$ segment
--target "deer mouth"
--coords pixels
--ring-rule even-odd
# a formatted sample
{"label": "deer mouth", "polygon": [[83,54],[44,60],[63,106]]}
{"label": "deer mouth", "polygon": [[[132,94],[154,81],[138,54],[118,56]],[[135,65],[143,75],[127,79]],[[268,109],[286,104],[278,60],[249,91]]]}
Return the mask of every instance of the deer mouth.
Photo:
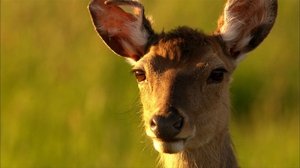
{"label": "deer mouth", "polygon": [[154,133],[151,129],[146,129],[146,135],[152,139],[155,150],[161,153],[169,153],[169,154],[182,152],[183,151],[187,148],[190,140],[194,137],[196,130],[194,126],[192,129],[187,129],[180,132],[182,133],[180,133],[174,137],[164,137]]}
{"label": "deer mouth", "polygon": [[155,138],[153,138],[153,145],[155,149],[156,150],[161,153],[168,153],[173,154],[171,153],[176,153],[180,152],[184,150],[185,146],[186,139],[178,139],[170,141],[165,141],[161,139]]}
{"label": "deer mouth", "polygon": [[147,136],[148,136],[152,139],[155,150],[161,153],[176,153],[180,152],[184,150],[186,141],[189,138],[178,138],[180,137],[174,138],[164,139],[156,136],[150,129],[147,129],[146,132]]}

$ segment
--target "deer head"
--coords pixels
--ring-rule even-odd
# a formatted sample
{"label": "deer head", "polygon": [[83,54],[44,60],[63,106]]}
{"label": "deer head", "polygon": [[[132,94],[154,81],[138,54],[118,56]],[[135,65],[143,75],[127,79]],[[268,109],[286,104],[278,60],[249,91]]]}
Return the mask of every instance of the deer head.
{"label": "deer head", "polygon": [[[217,28],[213,34],[207,35],[199,31],[186,27],[180,27],[166,33],[155,33],[149,21],[144,14],[144,8],[138,1],[130,0],[93,0],[88,6],[96,29],[102,39],[112,51],[130,61],[133,66],[133,73],[136,77],[141,97],[141,102],[143,106],[143,117],[146,133],[153,141],[156,150],[165,153],[174,153],[198,148],[215,138],[228,132],[228,123],[230,112],[229,87],[231,75],[244,55],[254,49],[263,41],[270,31],[275,21],[277,10],[277,0],[227,0],[223,13],[219,20]],[[134,12],[127,12],[120,7],[124,5],[129,6]]]}

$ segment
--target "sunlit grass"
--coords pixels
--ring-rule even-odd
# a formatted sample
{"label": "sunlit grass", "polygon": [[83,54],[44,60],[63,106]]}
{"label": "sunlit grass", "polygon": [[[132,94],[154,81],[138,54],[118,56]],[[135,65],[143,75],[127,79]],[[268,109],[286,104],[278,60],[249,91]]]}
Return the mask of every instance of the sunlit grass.
{"label": "sunlit grass", "polygon": [[[135,81],[130,72],[130,67],[120,58],[111,53],[99,39],[94,31],[86,7],[89,1],[71,0],[26,0],[1,0],[1,167],[154,167],[156,163],[156,153],[152,148],[151,142],[145,137],[140,118],[140,106],[138,99],[138,92]],[[249,55],[236,71],[232,85],[233,119],[231,124],[233,137],[240,162],[242,167],[280,167],[295,168],[299,166],[299,0],[293,0],[279,1],[279,17],[270,35],[260,47]],[[212,32],[224,1],[218,0],[190,0],[184,1],[180,0],[148,1],[144,0],[147,13],[152,15],[155,21],[154,28],[159,31],[163,29],[167,30],[182,24],[201,28],[206,32]]]}

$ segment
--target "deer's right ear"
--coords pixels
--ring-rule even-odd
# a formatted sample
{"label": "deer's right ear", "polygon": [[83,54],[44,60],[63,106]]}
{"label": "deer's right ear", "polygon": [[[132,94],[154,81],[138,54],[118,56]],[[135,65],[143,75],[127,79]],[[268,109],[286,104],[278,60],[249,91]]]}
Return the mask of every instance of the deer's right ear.
{"label": "deer's right ear", "polygon": [[[95,27],[97,31],[105,43],[117,54],[124,57],[130,58],[136,61],[140,59],[144,55],[149,39],[154,35],[154,31],[152,30],[151,25],[144,15],[144,8],[139,2],[131,0],[92,0],[88,7]],[[120,8],[121,5],[125,5],[130,7],[133,9],[133,13],[129,13]]]}

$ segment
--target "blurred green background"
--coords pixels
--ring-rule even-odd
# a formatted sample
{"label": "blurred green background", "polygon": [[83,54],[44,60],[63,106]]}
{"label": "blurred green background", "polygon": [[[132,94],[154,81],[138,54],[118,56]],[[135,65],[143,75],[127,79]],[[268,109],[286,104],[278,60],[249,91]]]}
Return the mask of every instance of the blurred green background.
{"label": "blurred green background", "polygon": [[[87,8],[88,0],[1,0],[1,167],[16,168],[47,167],[51,168],[72,167],[155,167],[157,154],[153,149],[151,142],[144,134],[140,118],[141,114],[136,83],[134,78],[130,73],[130,66],[121,58],[114,55],[103,43],[96,34],[92,25]],[[274,29],[261,46],[249,54],[234,74],[234,79],[231,90],[232,94],[233,111],[231,125],[232,134],[241,167],[257,168],[262,167],[295,168],[299,167],[299,0],[279,0],[279,14]],[[212,32],[216,26],[216,21],[223,7],[224,0],[142,0],[146,9],[146,13],[152,15],[155,21],[154,27],[157,31],[168,30],[179,25],[188,25],[195,28],[199,28],[208,33]]]}

